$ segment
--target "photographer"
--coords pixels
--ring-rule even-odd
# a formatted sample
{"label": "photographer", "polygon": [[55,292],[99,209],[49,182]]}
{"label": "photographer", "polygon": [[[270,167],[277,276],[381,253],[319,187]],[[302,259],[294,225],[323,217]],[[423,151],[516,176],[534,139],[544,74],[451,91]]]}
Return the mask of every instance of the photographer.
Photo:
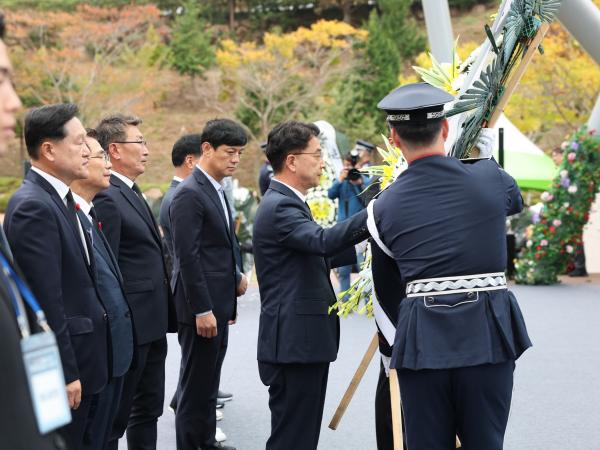
{"label": "photographer", "polygon": [[[352,150],[344,160],[344,166],[339,177],[328,190],[328,196],[331,200],[338,198],[338,223],[352,216],[365,208],[361,195],[366,186],[369,178],[361,173],[357,167],[359,156],[357,150]],[[352,271],[352,266],[343,266],[338,269],[338,275],[340,286],[340,293],[348,290],[350,286],[350,275]],[[359,265],[362,261],[362,258],[359,254],[358,259]]]}

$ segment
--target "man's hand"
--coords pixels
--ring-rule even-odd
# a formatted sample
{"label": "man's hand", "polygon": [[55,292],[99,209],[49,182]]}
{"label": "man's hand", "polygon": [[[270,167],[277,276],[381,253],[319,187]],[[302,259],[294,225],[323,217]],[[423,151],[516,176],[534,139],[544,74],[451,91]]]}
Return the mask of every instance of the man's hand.
{"label": "man's hand", "polygon": [[344,181],[346,179],[348,172],[349,169],[345,167],[343,167],[340,173],[339,180],[340,183]]}
{"label": "man's hand", "polygon": [[233,319],[228,321],[228,325],[232,325],[236,324],[238,315],[236,313],[236,317]]}
{"label": "man's hand", "polygon": [[82,388],[80,380],[78,379],[66,385],[67,395],[70,408],[74,410],[78,409],[81,402],[82,392]]}
{"label": "man's hand", "polygon": [[212,338],[217,336],[217,322],[214,315],[211,311],[210,313],[205,315],[196,317],[196,324],[197,334],[202,337],[207,338]]}
{"label": "man's hand", "polygon": [[236,291],[238,297],[244,295],[247,289],[248,285],[248,280],[244,273],[241,274],[241,279]]}

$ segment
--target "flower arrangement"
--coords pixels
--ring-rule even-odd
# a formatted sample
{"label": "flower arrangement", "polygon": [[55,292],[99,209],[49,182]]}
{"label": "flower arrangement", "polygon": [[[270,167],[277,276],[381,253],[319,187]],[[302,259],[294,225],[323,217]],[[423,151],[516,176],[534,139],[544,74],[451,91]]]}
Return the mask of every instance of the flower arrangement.
{"label": "flower arrangement", "polygon": [[[373,313],[373,286],[371,268],[371,261],[370,244],[367,244],[366,256],[357,279],[353,282],[348,290],[339,293],[337,302],[330,307],[330,312],[337,311],[338,316],[345,317],[353,311],[359,314],[366,314],[370,318]],[[383,162],[381,165],[371,166],[361,170],[370,176],[379,178],[380,187],[381,191],[391,184],[408,166],[404,158],[400,149],[392,145],[385,136],[382,136],[384,147],[377,147],[377,151],[381,155]]]}
{"label": "flower arrangement", "polygon": [[541,212],[533,215],[533,224],[528,227],[526,234],[527,240],[519,258],[515,262],[515,277],[517,282],[523,284],[552,284],[558,281],[557,276],[564,272],[576,248],[581,245],[582,231],[589,218],[589,210],[599,189],[600,165],[600,138],[594,130],[588,131],[586,127],[582,127],[567,141],[562,144],[564,154],[559,173],[555,179],[550,190],[541,194],[540,198],[543,204]]}

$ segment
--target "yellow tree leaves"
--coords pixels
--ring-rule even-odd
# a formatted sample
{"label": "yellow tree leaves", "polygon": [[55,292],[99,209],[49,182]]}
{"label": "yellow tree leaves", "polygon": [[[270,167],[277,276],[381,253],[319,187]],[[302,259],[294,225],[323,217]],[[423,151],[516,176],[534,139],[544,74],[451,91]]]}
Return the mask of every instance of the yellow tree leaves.
{"label": "yellow tree leaves", "polygon": [[322,95],[327,85],[337,76],[348,70],[352,60],[352,44],[366,38],[366,31],[357,29],[343,22],[322,20],[315,23],[309,28],[301,27],[292,32],[283,34],[265,33],[261,45],[251,42],[236,43],[230,40],[224,40],[216,53],[217,64],[221,70],[225,97],[234,99],[237,103],[237,115],[257,136],[264,136],[273,124],[285,118],[304,117],[314,108],[318,97]]}
{"label": "yellow tree leaves", "polygon": [[598,95],[600,87],[600,69],[575,40],[558,24],[553,24],[543,43],[545,54],[536,56],[506,109],[507,116],[523,131],[546,148],[555,146],[562,141],[563,137],[587,121]]}

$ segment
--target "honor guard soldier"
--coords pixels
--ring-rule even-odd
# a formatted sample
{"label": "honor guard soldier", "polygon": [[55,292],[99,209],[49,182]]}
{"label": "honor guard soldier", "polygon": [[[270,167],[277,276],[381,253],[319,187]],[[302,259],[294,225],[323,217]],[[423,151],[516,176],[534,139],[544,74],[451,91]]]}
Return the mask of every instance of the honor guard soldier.
{"label": "honor guard soldier", "polygon": [[466,450],[501,450],[510,407],[515,361],[531,344],[516,298],[507,288],[504,271],[506,267],[505,218],[522,210],[523,201],[515,180],[488,157],[470,165],[445,155],[444,143],[448,135],[448,122],[444,116],[444,105],[454,98],[442,90],[420,82],[398,88],[383,99],[377,106],[386,111],[394,145],[401,148],[409,167],[367,208],[378,232],[374,239],[394,260],[406,284],[405,293],[400,302],[391,365],[398,371],[408,450],[447,450],[455,448],[455,434]]}

